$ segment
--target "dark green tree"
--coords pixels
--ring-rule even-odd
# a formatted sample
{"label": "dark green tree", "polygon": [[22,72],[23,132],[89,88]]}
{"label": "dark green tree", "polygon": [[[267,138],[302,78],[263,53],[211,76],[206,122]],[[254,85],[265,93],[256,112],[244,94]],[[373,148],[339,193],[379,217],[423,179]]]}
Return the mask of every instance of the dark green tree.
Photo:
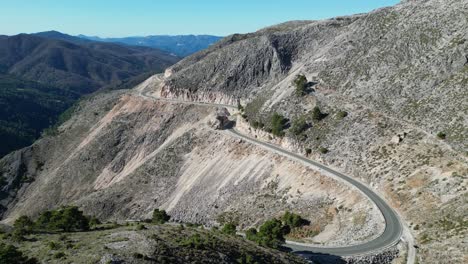
{"label": "dark green tree", "polygon": [[28,257],[24,256],[22,252],[18,250],[15,246],[2,243],[1,245],[0,243],[0,264],[31,264],[38,263],[37,260],[33,259],[29,259]]}
{"label": "dark green tree", "polygon": [[319,149],[320,153],[325,154],[329,152],[329,150],[328,149],[324,147],[320,147]]}
{"label": "dark green tree", "polygon": [[281,218],[282,222],[283,220],[284,225],[288,225],[291,228],[295,228],[303,226],[308,224],[309,222],[301,217],[300,215],[287,211]]}
{"label": "dark green tree", "polygon": [[170,220],[170,216],[167,214],[165,210],[154,209],[152,217],[152,222],[158,224],[163,224],[168,221]]}
{"label": "dark green tree", "polygon": [[27,216],[20,216],[19,218],[15,220],[14,225],[13,225],[15,229],[19,229],[23,230],[27,233],[33,232],[32,231],[34,227],[34,222]]}
{"label": "dark green tree", "polygon": [[32,232],[34,225],[34,223],[29,217],[25,216],[20,216],[19,218],[15,220],[14,225],[14,229],[12,233],[12,236],[13,240],[18,241],[22,241],[24,240],[26,235],[30,234]]}
{"label": "dark green tree", "polygon": [[280,220],[276,219],[266,221],[262,226],[261,225],[257,234],[257,241],[260,245],[272,248],[278,248],[285,242],[284,235],[289,233],[290,230],[289,227],[284,226]]}
{"label": "dark green tree", "polygon": [[295,92],[297,96],[302,96],[306,94],[306,90],[308,81],[306,77],[303,75],[298,75],[293,82],[295,87]]}
{"label": "dark green tree", "polygon": [[236,233],[236,225],[232,223],[226,223],[221,230],[222,233],[229,235],[235,235]]}
{"label": "dark green tree", "polygon": [[51,222],[52,212],[50,211],[46,211],[42,213],[41,213],[35,223],[35,227],[38,229],[50,229],[51,227]]}
{"label": "dark green tree", "polygon": [[94,217],[91,217],[89,221],[89,225],[92,226],[96,226],[100,224],[101,224],[101,222],[98,218]]}
{"label": "dark green tree", "polygon": [[66,232],[75,231],[84,231],[89,230],[89,219],[83,215],[83,212],[79,210],[77,206],[68,206],[55,211],[53,211],[51,219],[52,224],[55,228],[60,229]]}
{"label": "dark green tree", "polygon": [[443,132],[438,132],[437,135],[438,138],[441,139],[445,139],[446,138],[446,134]]}
{"label": "dark green tree", "polygon": [[319,121],[325,118],[326,116],[326,114],[322,113],[319,107],[317,106],[315,106],[312,111],[312,119],[316,121]]}
{"label": "dark green tree", "polygon": [[256,243],[258,238],[257,235],[257,230],[255,228],[251,228],[247,230],[245,234],[247,239],[252,241],[256,241]]}
{"label": "dark green tree", "polygon": [[279,113],[276,112],[272,115],[271,120],[271,133],[276,136],[280,136],[280,137],[284,136],[284,131],[283,131],[287,122],[287,119]]}
{"label": "dark green tree", "polygon": [[294,120],[293,121],[290,130],[294,135],[298,136],[304,132],[308,127],[308,125],[304,117],[300,117]]}

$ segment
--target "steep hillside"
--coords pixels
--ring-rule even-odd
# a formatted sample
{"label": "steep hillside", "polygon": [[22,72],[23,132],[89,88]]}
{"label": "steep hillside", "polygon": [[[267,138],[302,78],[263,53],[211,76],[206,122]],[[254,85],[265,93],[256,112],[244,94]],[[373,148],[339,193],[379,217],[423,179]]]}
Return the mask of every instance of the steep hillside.
{"label": "steep hillside", "polygon": [[[199,97],[206,93],[221,93],[228,96],[234,102],[238,99],[249,101],[268,90],[275,94],[275,100],[265,104],[265,108],[284,106],[284,111],[292,112],[286,101],[278,105],[280,100],[289,98],[292,91],[292,78],[299,74],[305,74],[311,82],[317,83],[315,96],[324,104],[343,105],[352,102],[356,105],[365,105],[390,117],[414,124],[432,134],[442,131],[446,132],[448,142],[459,150],[467,147],[463,127],[467,107],[467,103],[458,99],[467,97],[466,82],[466,73],[468,65],[466,34],[466,1],[409,1],[394,8],[387,8],[365,15],[338,18],[319,22],[292,22],[268,28],[252,34],[231,36],[206,51],[185,59],[172,68],[173,73],[168,82],[167,88],[170,92],[179,93],[193,92]],[[298,107],[298,112],[308,108]]]}
{"label": "steep hillside", "polygon": [[[34,215],[45,209],[67,204],[77,204],[87,212],[108,220],[139,219],[147,217],[157,207],[167,209],[176,221],[195,222],[210,226],[235,220],[243,230],[290,210],[302,214],[311,224],[295,238],[302,241],[324,245],[353,245],[376,238],[384,229],[383,217],[373,204],[358,190],[322,171],[211,127],[219,110],[207,104],[180,103],[198,101],[230,104],[237,108],[240,101],[240,113],[230,109],[239,132],[264,141],[273,143],[347,174],[365,183],[385,198],[399,214],[416,239],[419,263],[465,263],[467,248],[463,241],[467,234],[466,207],[468,176],[466,101],[468,38],[467,1],[414,0],[366,14],[320,21],[296,21],[267,28],[254,33],[227,37],[206,50],[184,59],[166,71],[165,75],[155,75],[134,89],[98,95],[82,102],[71,119],[58,129],[58,135],[44,138],[29,147],[6,156],[0,162],[2,175],[2,218],[8,224],[21,214]],[[302,73],[308,82],[299,91],[292,82]],[[406,239],[397,246],[403,260],[406,255]],[[155,100],[159,97],[174,100]]]}
{"label": "steep hillside", "polygon": [[[334,166],[369,183],[385,195],[395,206],[411,226],[421,248],[420,255],[422,262],[461,263],[467,248],[461,242],[467,231],[465,211],[466,207],[468,166],[467,161],[468,68],[467,1],[406,1],[396,7],[381,9],[368,14],[315,22],[292,22],[268,28],[251,34],[230,36],[208,50],[185,59],[167,71],[165,85],[156,95],[187,100],[224,102],[235,105],[239,99],[245,109],[245,118],[238,121],[246,127],[245,132],[302,153],[309,153],[312,158]],[[301,130],[284,130],[286,138],[274,138],[268,133],[272,128],[271,118],[274,111],[282,114],[291,126],[305,122]],[[301,73],[309,82],[304,96],[297,96],[293,81]],[[318,107],[319,115],[314,115],[314,107]]]}
{"label": "steep hillside", "polygon": [[52,125],[57,121],[57,117],[71,105],[73,101],[77,99],[79,95],[71,91],[41,84],[36,82],[24,80],[14,76],[0,74],[0,157],[1,157],[12,151],[31,144],[38,138],[43,130]]}
{"label": "steep hillside", "polygon": [[[2,107],[0,115],[0,157],[12,151],[31,144],[38,138],[43,130],[56,122],[60,114],[81,96],[95,91],[104,87],[111,89],[126,87],[136,83],[135,80],[141,80],[156,72],[160,72],[177,61],[177,57],[150,48],[122,46],[109,43],[97,43],[66,35],[61,36],[64,41],[23,34],[15,36],[0,38],[0,103]],[[52,33],[43,35],[50,37]]]}

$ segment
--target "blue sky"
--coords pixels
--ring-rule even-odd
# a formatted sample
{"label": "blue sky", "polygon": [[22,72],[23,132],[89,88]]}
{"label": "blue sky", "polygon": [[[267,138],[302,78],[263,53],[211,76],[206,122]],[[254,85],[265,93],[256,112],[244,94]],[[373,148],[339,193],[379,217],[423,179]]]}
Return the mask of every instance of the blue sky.
{"label": "blue sky", "polygon": [[291,20],[323,19],[336,16],[367,12],[377,8],[396,4],[400,0],[152,0],[18,0],[0,0],[0,34],[12,35],[19,33],[29,33],[50,30],[56,30],[74,35],[78,34],[95,35],[105,37],[138,36],[158,34],[202,34],[225,35],[236,33],[252,32],[263,27]]}

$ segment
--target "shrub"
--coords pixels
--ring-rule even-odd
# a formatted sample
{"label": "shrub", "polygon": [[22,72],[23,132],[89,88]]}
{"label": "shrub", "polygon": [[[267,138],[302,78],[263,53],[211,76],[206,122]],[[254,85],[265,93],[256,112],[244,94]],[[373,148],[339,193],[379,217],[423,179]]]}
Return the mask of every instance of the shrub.
{"label": "shrub", "polygon": [[15,227],[13,228],[22,229],[29,230],[29,231],[33,229],[34,223],[28,216],[21,216],[17,219],[16,219],[13,226]]}
{"label": "shrub", "polygon": [[42,213],[37,220],[34,227],[41,229],[50,230],[48,231],[62,230],[66,232],[75,231],[84,231],[89,230],[89,219],[75,206],[66,206],[68,207],[63,207],[57,210],[47,211]]}
{"label": "shrub", "polygon": [[254,129],[258,129],[258,128],[262,129],[264,126],[265,125],[261,122],[257,121],[253,121],[252,123],[251,121],[251,125]]}
{"label": "shrub", "polygon": [[59,246],[54,241],[50,241],[48,244],[48,248],[51,250],[55,250],[59,248]]}
{"label": "shrub", "polygon": [[310,155],[312,153],[312,149],[310,148],[306,148],[305,151],[307,155]]}
{"label": "shrub", "polygon": [[325,154],[329,152],[329,150],[328,149],[324,147],[320,147],[319,150],[320,153]]}
{"label": "shrub", "polygon": [[12,245],[8,245],[4,243],[0,244],[0,263],[5,264],[9,263],[22,264],[32,264],[37,263],[37,260],[33,259],[29,259],[25,256],[24,256],[22,252],[18,250],[18,248]]}
{"label": "shrub", "polygon": [[301,217],[300,215],[293,213],[287,211],[281,218],[281,219],[285,225],[287,225],[292,228],[295,228],[300,227],[309,224],[309,222]]}
{"label": "shrub", "polygon": [[89,225],[92,226],[96,226],[101,224],[100,220],[99,219],[95,217],[91,217],[89,221]]}
{"label": "shrub", "polygon": [[195,234],[185,239],[181,242],[181,246],[197,249],[205,249],[205,242],[203,238],[202,238],[200,234]]}
{"label": "shrub", "polygon": [[297,119],[296,119],[292,122],[292,126],[291,126],[290,130],[294,135],[298,136],[304,132],[308,127],[308,125],[305,119],[306,118],[301,117]]}
{"label": "shrub", "polygon": [[295,92],[297,96],[302,96],[306,94],[306,90],[308,81],[306,77],[303,75],[298,75],[293,82],[293,83],[295,87]]}
{"label": "shrub", "polygon": [[140,223],[136,226],[136,230],[143,230],[147,229],[146,226]]}
{"label": "shrub", "polygon": [[65,253],[60,251],[61,252],[57,252],[52,256],[56,259],[60,259],[65,257]]}
{"label": "shrub", "polygon": [[226,223],[221,230],[222,233],[229,235],[235,235],[236,233],[236,225],[235,225],[232,223]]}
{"label": "shrub", "polygon": [[328,115],[323,113],[322,113],[319,107],[317,106],[315,106],[312,111],[312,119],[316,121],[319,121],[323,119]]}
{"label": "shrub", "polygon": [[346,118],[345,117],[349,114],[345,111],[340,110],[337,114],[337,117],[340,119]]}
{"label": "shrub", "polygon": [[152,217],[152,222],[158,224],[163,224],[170,220],[170,216],[167,214],[165,210],[154,209]]}
{"label": "shrub", "polygon": [[236,260],[238,264],[257,264],[260,263],[256,261],[254,256],[251,255],[247,253],[242,253],[241,257]]}
{"label": "shrub", "polygon": [[275,112],[272,116],[271,119],[271,133],[276,136],[280,136],[280,137],[284,136],[284,131],[283,131],[287,122],[287,119],[283,116]]}
{"label": "shrub", "polygon": [[41,213],[39,217],[38,218],[35,223],[35,227],[39,229],[47,229],[49,228],[50,222],[52,216],[52,212],[50,211],[46,211],[42,213]]}
{"label": "shrub", "polygon": [[253,241],[257,241],[257,230],[255,228],[251,228],[247,230],[245,234],[247,239]]}
{"label": "shrub", "polygon": [[277,219],[267,220],[263,225],[261,225],[258,232],[256,236],[257,237],[257,241],[260,245],[272,248],[278,248],[285,242],[284,235],[289,233],[290,229],[282,225],[281,221]]}
{"label": "shrub", "polygon": [[66,232],[75,231],[84,231],[89,230],[89,219],[83,215],[83,212],[79,210],[77,206],[68,206],[52,212],[52,215],[50,221],[51,226],[57,229],[60,229]]}
{"label": "shrub", "polygon": [[438,138],[441,139],[445,139],[446,138],[446,134],[443,132],[438,132],[437,135]]}
{"label": "shrub", "polygon": [[24,240],[24,236],[29,234],[33,231],[34,225],[34,223],[29,217],[25,216],[20,216],[19,218],[15,220],[14,224],[13,239],[17,241],[21,241]]}

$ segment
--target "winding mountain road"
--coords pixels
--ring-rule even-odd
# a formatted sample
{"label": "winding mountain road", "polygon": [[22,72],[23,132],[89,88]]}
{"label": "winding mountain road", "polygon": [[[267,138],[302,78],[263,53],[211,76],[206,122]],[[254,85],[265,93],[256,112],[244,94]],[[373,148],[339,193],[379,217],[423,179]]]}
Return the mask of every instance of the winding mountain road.
{"label": "winding mountain road", "polygon": [[[355,245],[339,247],[320,247],[314,244],[300,243],[289,241],[284,245],[296,253],[304,256],[318,254],[325,254],[341,256],[360,255],[366,255],[374,252],[378,252],[397,244],[402,237],[403,227],[399,217],[393,209],[376,193],[364,184],[353,178],[337,171],[325,165],[309,159],[305,157],[286,150],[276,145],[268,143],[252,138],[241,133],[233,128],[224,131],[228,134],[282,155],[327,172],[352,185],[360,191],[374,203],[383,215],[385,222],[385,230],[378,237],[370,241]],[[143,89],[137,90],[139,96],[152,100],[157,100],[176,103],[206,106],[213,107],[217,107],[236,108],[230,105],[200,102],[192,102],[166,98],[161,98],[150,95]],[[412,250],[410,246],[409,248],[410,252]]]}

